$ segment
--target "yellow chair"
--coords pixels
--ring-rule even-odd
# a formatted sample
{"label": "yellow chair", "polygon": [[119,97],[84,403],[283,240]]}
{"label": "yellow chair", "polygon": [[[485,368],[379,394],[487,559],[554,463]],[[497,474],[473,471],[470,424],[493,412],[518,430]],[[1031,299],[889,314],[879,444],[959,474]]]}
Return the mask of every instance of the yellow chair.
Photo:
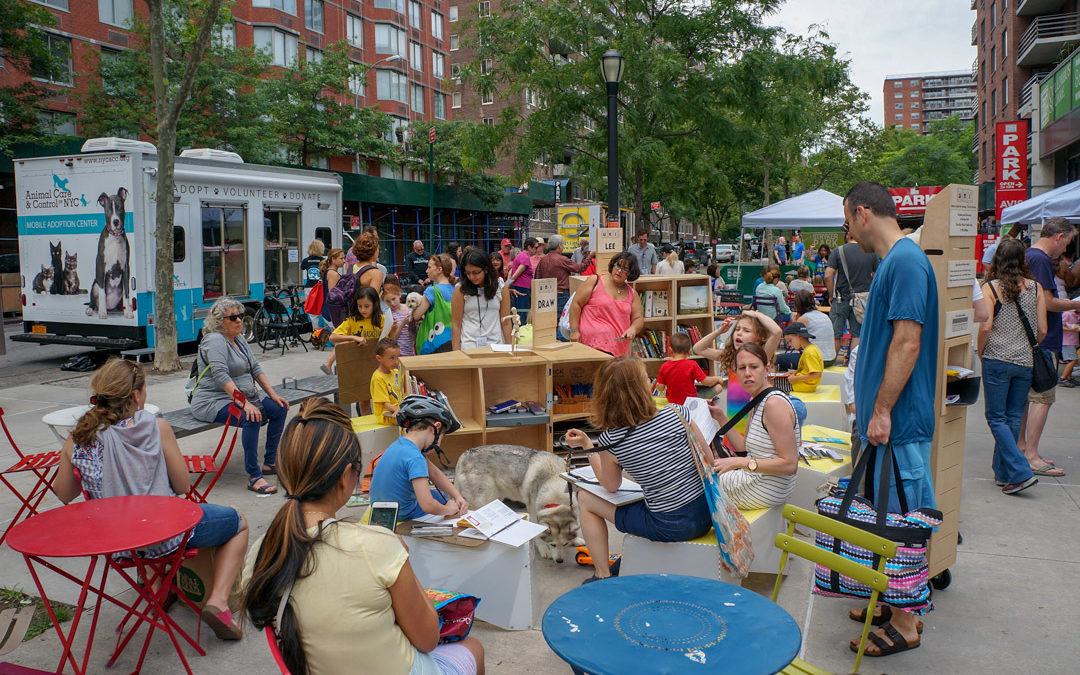
{"label": "yellow chair", "polygon": [[[879,594],[887,590],[888,578],[885,572],[886,560],[895,556],[898,544],[853,526],[787,503],[782,510],[782,517],[788,521],[787,530],[776,535],[774,545],[782,551],[779,569],[771,599],[776,602],[782,581],[789,554],[794,554],[856,580],[872,589],[854,667],[852,673],[858,672],[866,645]],[[862,565],[830,551],[819,548],[812,543],[795,538],[794,533],[796,524],[831,535],[836,538],[866,549],[878,555],[877,565],[873,568]],[[797,658],[781,672],[788,675],[820,675],[828,672]]]}

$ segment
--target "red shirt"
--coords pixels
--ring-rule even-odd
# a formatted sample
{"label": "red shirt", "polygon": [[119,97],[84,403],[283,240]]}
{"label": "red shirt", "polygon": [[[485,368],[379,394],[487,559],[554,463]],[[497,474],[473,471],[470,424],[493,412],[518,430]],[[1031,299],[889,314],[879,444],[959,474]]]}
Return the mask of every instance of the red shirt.
{"label": "red shirt", "polygon": [[661,365],[656,383],[666,385],[667,389],[666,397],[668,402],[682,405],[688,397],[697,397],[696,382],[704,379],[707,375],[694,360],[689,358],[673,360],[667,361]]}

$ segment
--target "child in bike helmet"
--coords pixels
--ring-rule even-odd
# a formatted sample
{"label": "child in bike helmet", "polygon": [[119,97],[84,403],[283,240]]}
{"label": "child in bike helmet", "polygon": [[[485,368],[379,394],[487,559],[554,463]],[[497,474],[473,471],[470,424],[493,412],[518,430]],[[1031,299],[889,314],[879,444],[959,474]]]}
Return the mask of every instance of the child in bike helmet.
{"label": "child in bike helmet", "polygon": [[[370,501],[390,501],[399,503],[398,521],[417,518],[427,514],[454,516],[464,515],[469,510],[469,505],[439,467],[423,454],[434,450],[439,457],[444,457],[438,443],[443,435],[457,430],[462,426],[449,408],[433,397],[412,394],[402,399],[396,417],[397,424],[403,429],[404,434],[388,447],[375,466],[370,488]],[[435,489],[429,489],[429,480],[434,484]]]}

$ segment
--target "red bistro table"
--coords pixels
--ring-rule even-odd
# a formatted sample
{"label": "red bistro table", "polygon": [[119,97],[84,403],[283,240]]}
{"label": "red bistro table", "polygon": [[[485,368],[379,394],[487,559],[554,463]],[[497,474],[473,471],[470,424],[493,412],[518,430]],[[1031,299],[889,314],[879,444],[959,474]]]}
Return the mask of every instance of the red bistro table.
{"label": "red bistro table", "polygon": [[[9,531],[7,539],[10,548],[22,553],[61,642],[63,651],[57,672],[62,672],[68,660],[77,674],[86,674],[95,630],[103,599],[111,602],[138,619],[128,633],[118,637],[117,646],[107,665],[112,664],[142,623],[149,626],[135,672],[140,670],[154,631],[161,628],[168,634],[187,672],[191,672],[176,636],[177,632],[203,656],[205,651],[165,613],[161,606],[183,557],[186,543],[191,531],[201,518],[201,509],[190,501],[180,498],[159,496],[128,496],[99,499],[64,506],[41,513],[18,524]],[[33,563],[49,569],[81,586],[76,611],[66,637],[55,615]],[[87,597],[91,592],[97,596],[84,655],[80,666],[71,650]],[[120,552],[129,552],[133,557],[133,565],[144,580],[156,577],[151,568],[157,566],[164,571],[157,593],[145,588],[110,556]],[[134,604],[127,605],[105,591],[109,569],[115,569],[139,595]],[[135,556],[135,551],[180,535],[184,537],[177,550],[161,558],[146,560]],[[74,558],[89,557],[88,568],[84,578],[80,579],[48,562],[45,558]],[[99,582],[95,586],[93,578],[100,559],[103,560]],[[146,611],[139,609],[145,601]]]}

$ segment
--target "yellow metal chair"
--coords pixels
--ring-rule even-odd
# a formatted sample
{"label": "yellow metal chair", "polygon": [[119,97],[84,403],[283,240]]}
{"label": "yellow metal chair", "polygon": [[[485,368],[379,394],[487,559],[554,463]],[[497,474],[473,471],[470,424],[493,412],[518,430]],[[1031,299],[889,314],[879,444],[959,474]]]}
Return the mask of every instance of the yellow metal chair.
{"label": "yellow metal chair", "polygon": [[[788,522],[786,531],[776,535],[774,545],[782,551],[777,578],[771,598],[776,603],[789,554],[794,554],[856,580],[872,589],[854,667],[852,673],[857,673],[863,656],[879,595],[887,589],[889,579],[885,573],[886,560],[895,556],[898,544],[853,526],[787,503],[782,510],[782,516]],[[836,538],[866,549],[879,556],[877,565],[873,568],[862,565],[830,551],[819,548],[812,543],[795,538],[794,533],[796,524],[831,535]],[[781,672],[787,675],[827,675],[828,672],[797,658]]]}

